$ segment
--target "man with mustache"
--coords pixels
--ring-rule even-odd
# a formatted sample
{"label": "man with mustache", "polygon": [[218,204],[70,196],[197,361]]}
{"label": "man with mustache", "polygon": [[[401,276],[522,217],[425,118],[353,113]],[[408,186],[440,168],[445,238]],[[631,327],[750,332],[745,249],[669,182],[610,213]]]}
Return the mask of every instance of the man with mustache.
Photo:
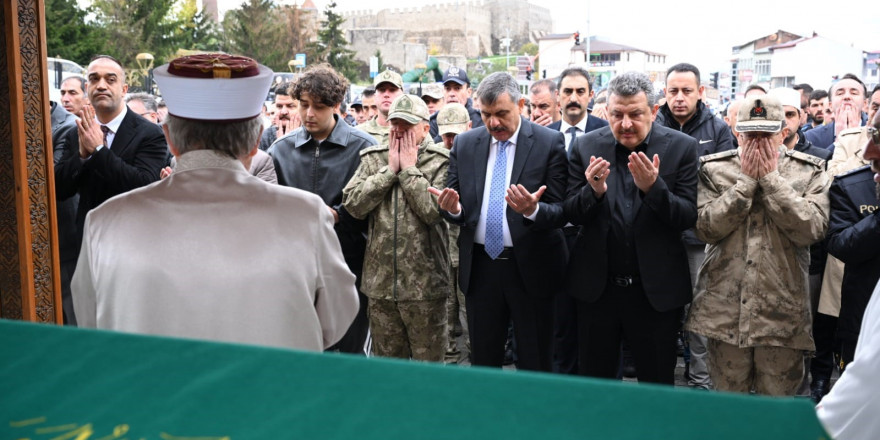
{"label": "man with mustache", "polygon": [[700,267],[694,297],[685,329],[707,337],[710,376],[717,390],[778,396],[793,396],[804,375],[803,351],[813,351],[808,286],[809,246],[824,238],[827,227],[829,205],[827,191],[830,184],[822,159],[784,146],[783,140],[790,135],[781,102],[774,95],[757,95],[745,99],[739,110],[736,129],[740,134],[740,148],[702,157],[699,171],[697,237],[708,244],[704,263]]}
{"label": "man with mustache", "polygon": [[485,128],[472,129],[456,136],[450,155],[448,187],[444,190],[429,189],[435,194],[444,217],[461,226],[459,240],[459,285],[465,296],[474,365],[502,368],[509,321],[513,321],[519,369],[545,371],[552,370],[553,298],[561,290],[567,255],[564,238],[559,227],[563,223],[561,206],[566,186],[566,161],[562,134],[533,123],[520,116],[524,101],[515,78],[505,72],[496,72],[484,78],[479,87],[480,111]]}
{"label": "man with mustache", "polygon": [[[593,95],[592,83],[589,73],[582,68],[574,67],[565,70],[561,73],[554,88],[557,96],[557,108],[562,111],[561,119],[549,124],[548,128],[562,132],[569,155],[577,137],[608,125],[607,121],[591,115],[587,108]],[[555,300],[554,345],[554,371],[569,374],[576,374],[578,370],[577,311],[575,299],[561,289]],[[569,251],[573,247],[579,228],[567,223],[563,229]]]}
{"label": "man with mustache", "polygon": [[[836,440],[872,438],[880,431],[880,401],[877,397],[877,372],[880,367],[880,284],[869,295],[860,327],[857,343],[851,360],[832,390],[817,406],[817,415],[828,433]],[[865,160],[871,162],[870,171],[861,170],[851,174],[860,176],[848,178],[837,177],[861,188],[857,197],[854,190],[846,187],[846,182],[835,182],[832,197],[832,231],[836,231],[837,220],[845,220],[841,225],[855,222],[836,236],[845,244],[860,246],[861,253],[850,255],[859,261],[858,266],[868,270],[875,270],[879,267],[877,255],[880,250],[880,226],[876,207],[880,191],[880,119],[876,114],[870,123],[870,135],[863,148]],[[851,203],[859,203],[859,211],[862,203],[876,208],[869,214],[852,212]],[[858,240],[870,241],[863,246],[854,242],[848,243],[850,234],[858,236]],[[863,296],[868,280],[869,279],[851,279],[852,283],[859,282]],[[870,194],[864,190],[870,186],[875,187],[874,198],[865,198]],[[837,211],[837,202],[851,206]],[[850,263],[847,261],[847,272],[850,277]]]}
{"label": "man with mustache", "polygon": [[[389,142],[389,133],[391,124],[388,118],[390,108],[393,101],[398,97],[404,94],[403,89],[403,81],[401,75],[391,70],[385,70],[374,78],[375,93],[372,98],[374,100],[369,106],[376,106],[377,112],[376,116],[365,123],[356,127],[373,136],[379,145],[387,145]],[[367,108],[367,101],[365,96],[364,101],[364,107]]]}
{"label": "man with mustache", "polygon": [[806,132],[811,129],[824,125],[825,121],[826,110],[828,109],[828,93],[824,90],[814,90],[809,97],[809,103],[806,110],[809,116],[810,121],[802,126],[802,131]]}
{"label": "man with mustache", "polygon": [[[166,163],[168,149],[162,129],[156,124],[129,110],[123,101],[128,88],[123,67],[116,59],[106,55],[99,55],[94,58],[87,68],[88,90],[90,104],[86,104],[78,116],[77,130],[71,130],[65,145],[65,151],[55,167],[55,179],[56,195],[59,200],[64,200],[79,194],[79,200],[76,218],[77,242],[76,255],[78,255],[86,216],[90,211],[112,197],[149,184],[159,179],[160,171]],[[70,307],[64,310],[68,323],[75,323],[74,310]]]}
{"label": "man with mustache", "polygon": [[275,111],[271,127],[263,131],[261,136],[259,149],[266,152],[272,144],[277,140],[291,133],[302,125],[298,110],[299,102],[292,97],[293,82],[286,82],[277,86],[275,92],[275,101],[274,103]]}
{"label": "man with mustache", "polygon": [[653,85],[646,74],[629,72],[616,77],[610,82],[607,108],[610,125],[577,138],[570,154],[568,197],[564,204],[566,220],[581,227],[572,251],[566,285],[568,293],[576,298],[579,357],[579,374],[592,377],[615,378],[618,370],[621,340],[625,337],[635,361],[639,381],[673,385],[676,356],[676,342],[683,306],[690,301],[692,292],[685,249],[680,234],[693,226],[696,218],[696,184],[697,164],[696,141],[680,132],[652,123],[657,110]]}

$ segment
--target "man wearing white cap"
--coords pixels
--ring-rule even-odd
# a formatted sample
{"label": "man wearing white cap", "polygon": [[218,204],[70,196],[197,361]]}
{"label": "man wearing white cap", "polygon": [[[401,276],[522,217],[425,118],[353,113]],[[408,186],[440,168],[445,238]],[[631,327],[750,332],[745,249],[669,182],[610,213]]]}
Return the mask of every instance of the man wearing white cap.
{"label": "man wearing white cap", "polygon": [[273,73],[250,58],[211,54],[179,58],[154,70],[155,79],[167,102],[169,114],[163,126],[172,153],[178,158],[175,173],[159,182],[112,199],[92,211],[86,219],[82,250],[72,285],[75,309],[81,326],[148,334],[192,338],[320,351],[341,339],[359,308],[353,275],[347,268],[332,227],[333,217],[320,197],[295,189],[269,184],[249,174],[247,168],[258,147],[262,125],[259,112]]}
{"label": "man wearing white cap", "polygon": [[829,211],[828,189],[830,182],[824,171],[824,161],[816,157],[784,148],[783,141],[789,130],[785,127],[783,106],[772,94],[747,97],[738,111],[736,129],[740,134],[740,148],[701,157],[699,168],[696,236],[707,243],[706,258],[700,269],[686,329],[706,337],[711,378],[718,390],[782,396],[794,394],[804,374],[803,351],[813,350],[808,292],[809,245],[823,239],[828,225]]}

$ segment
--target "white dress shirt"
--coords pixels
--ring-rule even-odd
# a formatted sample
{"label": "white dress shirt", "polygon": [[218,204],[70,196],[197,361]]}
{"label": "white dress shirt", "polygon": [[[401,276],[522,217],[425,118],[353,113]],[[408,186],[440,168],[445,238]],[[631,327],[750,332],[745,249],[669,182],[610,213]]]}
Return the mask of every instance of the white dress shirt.
{"label": "white dress shirt", "polygon": [[[490,143],[489,154],[487,164],[487,169],[481,208],[480,215],[475,233],[474,243],[485,244],[486,221],[495,163],[497,156],[499,141],[492,137]],[[522,121],[523,120],[519,119],[517,129],[508,141],[509,143],[505,151],[507,158],[506,165],[505,188],[509,188],[516,148],[516,144]],[[507,220],[507,209],[505,209],[503,219],[503,241],[505,247],[512,247],[513,243],[511,237]],[[526,218],[534,219],[537,213],[537,210],[530,216]]]}
{"label": "white dress shirt", "polygon": [[[559,120],[561,121],[560,131],[563,132],[565,139],[565,146],[566,150],[570,155],[569,146],[571,143],[571,135],[569,132],[569,130],[572,126],[563,119]],[[577,134],[579,135],[585,133],[587,121],[589,115],[585,115],[575,126],[578,130]]]}

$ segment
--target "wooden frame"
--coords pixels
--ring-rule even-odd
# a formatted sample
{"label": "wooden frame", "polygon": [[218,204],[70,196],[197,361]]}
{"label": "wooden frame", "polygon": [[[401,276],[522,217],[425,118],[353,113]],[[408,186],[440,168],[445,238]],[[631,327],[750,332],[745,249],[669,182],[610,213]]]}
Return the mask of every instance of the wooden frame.
{"label": "wooden frame", "polygon": [[44,6],[42,0],[6,0],[0,10],[0,80],[0,318],[62,323],[57,224],[47,74],[45,18]]}

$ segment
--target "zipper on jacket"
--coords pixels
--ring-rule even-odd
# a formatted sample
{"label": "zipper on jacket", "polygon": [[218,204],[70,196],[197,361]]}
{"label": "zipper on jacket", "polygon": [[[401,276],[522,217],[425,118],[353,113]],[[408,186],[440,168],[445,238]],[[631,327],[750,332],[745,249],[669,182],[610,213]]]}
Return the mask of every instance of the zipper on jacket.
{"label": "zipper on jacket", "polygon": [[317,183],[318,161],[320,153],[320,143],[316,142],[315,151],[312,170],[312,193],[317,193]]}

